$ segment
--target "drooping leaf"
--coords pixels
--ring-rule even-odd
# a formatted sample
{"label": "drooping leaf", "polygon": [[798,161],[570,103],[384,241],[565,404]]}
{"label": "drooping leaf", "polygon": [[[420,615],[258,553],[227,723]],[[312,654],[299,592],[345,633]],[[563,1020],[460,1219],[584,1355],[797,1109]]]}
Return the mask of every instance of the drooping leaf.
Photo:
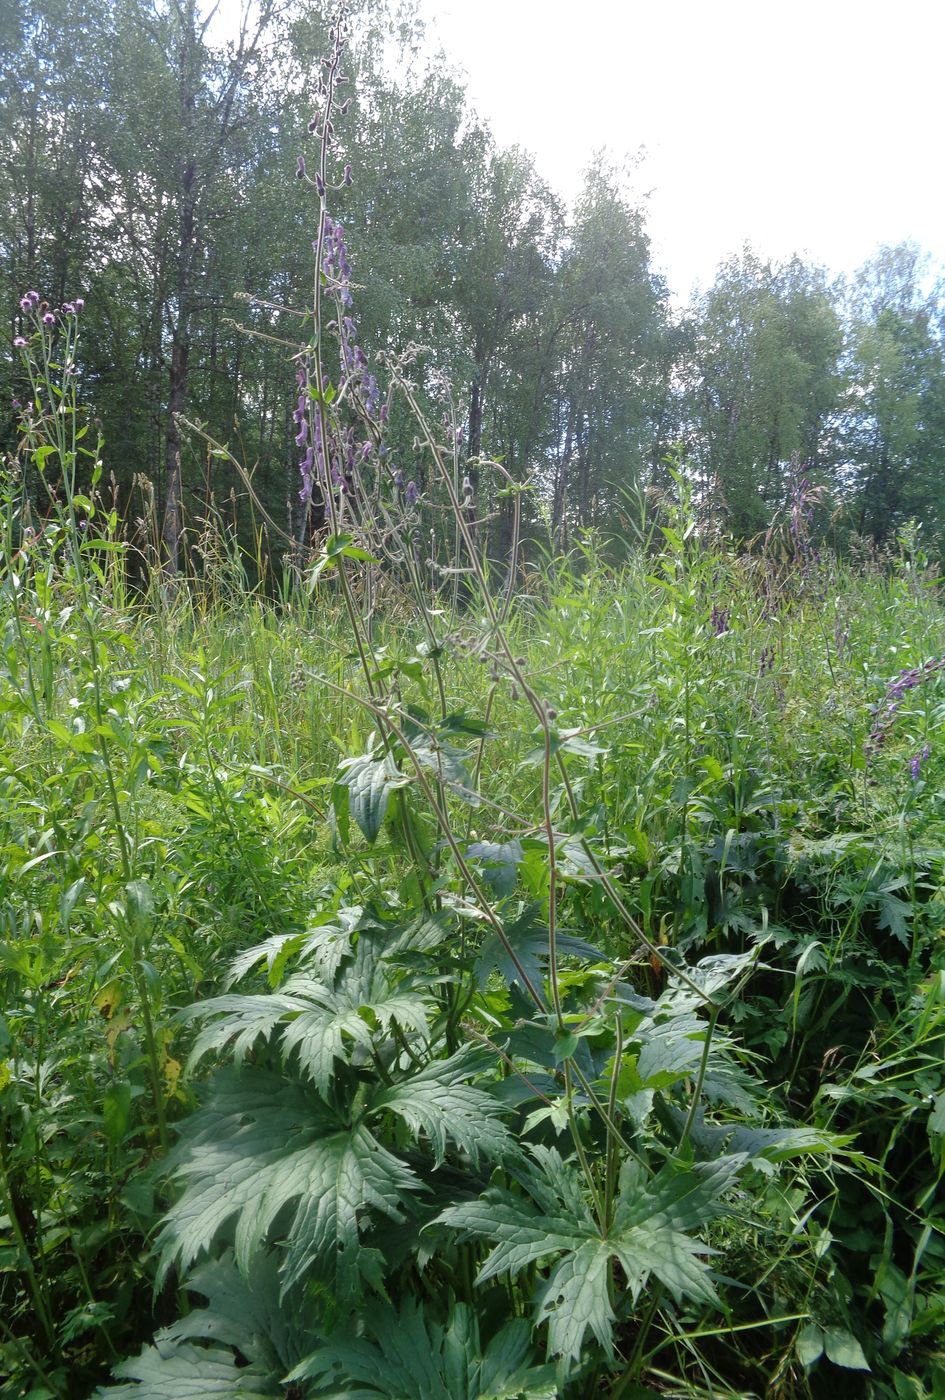
{"label": "drooping leaf", "polygon": [[123,1362],[114,1369],[115,1376],[130,1383],[100,1388],[95,1395],[115,1400],[205,1400],[269,1400],[285,1395],[278,1378],[253,1365],[239,1367],[233,1353],[216,1347],[204,1348],[188,1344],[175,1345],[160,1343],[145,1349],[137,1358]]}
{"label": "drooping leaf", "polygon": [[795,1350],[802,1365],[808,1368],[814,1365],[823,1353],[824,1347],[824,1336],[821,1328],[813,1323],[805,1325],[798,1334],[795,1341]]}
{"label": "drooping leaf", "polygon": [[342,772],[341,782],[348,788],[349,811],[370,845],[375,842],[383,824],[391,791],[410,780],[398,772],[390,756],[376,757],[372,754],[344,760],[339,766]]}

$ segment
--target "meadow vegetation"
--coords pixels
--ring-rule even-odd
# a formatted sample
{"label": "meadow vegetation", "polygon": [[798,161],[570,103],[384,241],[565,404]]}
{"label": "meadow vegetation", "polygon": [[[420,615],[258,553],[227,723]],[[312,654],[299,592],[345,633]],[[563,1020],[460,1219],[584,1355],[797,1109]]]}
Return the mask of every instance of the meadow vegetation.
{"label": "meadow vegetation", "polygon": [[[294,457],[310,532],[275,549],[277,527],[231,449],[179,412],[173,428],[237,474],[256,512],[255,553],[210,499],[177,571],[137,554],[105,489],[108,451],[79,391],[84,304],[22,294],[16,439],[0,478],[0,1392],[12,1400],[156,1400],[192,1396],[416,1400],[867,1395],[878,1400],[928,1400],[945,1395],[945,1243],[939,1186],[945,1163],[944,637],[939,580],[913,523],[885,545],[838,557],[815,534],[816,488],[798,466],[783,510],[751,548],[735,549],[682,455],[661,463],[661,486],[625,494],[612,531],[584,530],[564,552],[547,489],[469,445],[449,384],[416,347],[372,358],[363,350],[345,231],[328,210],[349,177],[336,147],[346,22],[334,26],[301,178],[314,191],[316,276],[292,362]],[[416,473],[407,480],[399,445],[412,435]],[[503,553],[487,548],[495,512],[503,518]]]}

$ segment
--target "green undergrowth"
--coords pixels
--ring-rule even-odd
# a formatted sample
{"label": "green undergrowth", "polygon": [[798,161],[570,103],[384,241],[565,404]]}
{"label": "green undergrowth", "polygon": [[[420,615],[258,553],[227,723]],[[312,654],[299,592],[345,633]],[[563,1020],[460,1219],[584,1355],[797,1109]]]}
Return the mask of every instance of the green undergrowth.
{"label": "green undergrowth", "polygon": [[864,574],[828,558],[734,557],[699,540],[680,506],[619,572],[601,563],[594,544],[533,574],[502,622],[513,670],[497,658],[494,626],[475,601],[418,625],[393,593],[372,616],[366,681],[331,570],[277,604],[213,579],[147,600],[126,595],[117,552],[66,517],[31,537],[19,530],[12,484],[0,597],[0,1385],[4,1396],[333,1396],[864,1395],[915,1400],[945,1394],[945,1265],[940,1184],[945,1126],[943,900],[945,733],[944,627],[938,594],[906,552],[895,570]]}

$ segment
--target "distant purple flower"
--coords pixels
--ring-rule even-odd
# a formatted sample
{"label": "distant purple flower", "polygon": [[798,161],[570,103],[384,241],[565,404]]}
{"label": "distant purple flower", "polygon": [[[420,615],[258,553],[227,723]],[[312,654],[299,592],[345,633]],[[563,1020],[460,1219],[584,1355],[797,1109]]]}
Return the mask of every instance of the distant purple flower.
{"label": "distant purple flower", "polygon": [[407,505],[411,507],[415,506],[419,499],[419,491],[414,481],[411,480],[407,483],[405,491],[405,500]]}
{"label": "distant purple flower", "polygon": [[910,759],[910,768],[911,776],[913,781],[918,781],[920,777],[921,773],[922,762],[921,755],[917,754]]}
{"label": "distant purple flower", "polygon": [[27,347],[27,342],[25,338],[21,336],[18,336],[14,338],[13,344],[15,349],[23,349]]}
{"label": "distant purple flower", "polygon": [[25,295],[20,301],[20,307],[23,312],[26,313],[31,312],[33,304],[29,297]]}
{"label": "distant purple flower", "polygon": [[871,729],[863,748],[870,761],[884,745],[905,694],[945,668],[945,656],[937,659],[930,659],[921,666],[903,670],[896,679],[888,684],[883,702],[875,707]]}
{"label": "distant purple flower", "polygon": [[716,636],[722,635],[728,632],[731,616],[731,611],[727,608],[722,608],[717,605],[714,605],[711,613],[710,622]]}
{"label": "distant purple flower", "polygon": [[25,299],[30,302],[31,306],[35,307],[40,302],[40,295],[34,290],[29,290],[25,295]]}
{"label": "distant purple flower", "polygon": [[79,313],[83,311],[85,304],[84,298],[79,297],[75,299],[74,304],[76,312]]}
{"label": "distant purple flower", "polygon": [[44,325],[48,327],[54,325],[56,320],[55,315],[50,311],[48,311],[43,314],[42,320]]}
{"label": "distant purple flower", "polygon": [[74,315],[76,312],[75,304],[71,302],[64,302],[61,309],[63,313],[67,315]]}

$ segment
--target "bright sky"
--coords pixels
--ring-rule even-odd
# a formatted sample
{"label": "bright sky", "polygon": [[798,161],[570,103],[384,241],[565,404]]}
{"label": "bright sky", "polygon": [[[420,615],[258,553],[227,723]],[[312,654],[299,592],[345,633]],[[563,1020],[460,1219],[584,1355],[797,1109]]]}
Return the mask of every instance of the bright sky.
{"label": "bright sky", "polygon": [[836,272],[854,270],[881,244],[913,239],[945,265],[945,185],[943,181],[945,0],[659,0],[420,0],[421,13],[446,52],[467,74],[470,99],[504,145],[519,144],[531,152],[541,173],[562,195],[573,197],[592,152],[604,146],[617,159],[646,148],[646,159],[633,178],[637,193],[649,192],[649,226],[656,261],[676,297],[684,297],[694,282],[709,283],[719,262],[748,242],[764,257],[781,258],[800,251]]}

